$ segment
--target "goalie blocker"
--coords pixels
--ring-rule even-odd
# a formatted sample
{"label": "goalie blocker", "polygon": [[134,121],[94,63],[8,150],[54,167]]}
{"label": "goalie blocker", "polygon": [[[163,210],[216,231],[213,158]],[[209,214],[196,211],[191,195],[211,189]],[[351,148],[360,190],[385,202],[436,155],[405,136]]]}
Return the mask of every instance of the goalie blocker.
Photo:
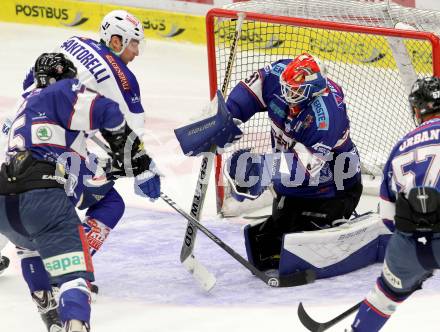
{"label": "goalie blocker", "polygon": [[218,97],[212,101],[213,103],[217,102],[217,114],[208,118],[196,122],[176,129],[174,131],[184,154],[192,156],[196,156],[204,152],[209,152],[212,145],[214,145],[220,148],[224,148],[227,143],[232,143],[241,138],[242,132],[238,126],[242,121],[233,118],[228,110],[224,99],[221,92],[218,89],[216,97]]}
{"label": "goalie blocker", "polygon": [[[311,269],[315,271],[317,278],[328,278],[348,273],[377,262],[383,262],[386,246],[391,234],[376,212],[350,220],[336,220],[343,222],[340,226],[319,230],[294,233],[288,233],[283,236],[278,265],[273,263],[279,259],[265,256],[264,250],[272,251],[264,245],[270,245],[273,241],[264,243],[264,234],[260,234],[256,231],[261,224],[253,225],[247,225],[244,230],[246,250],[249,262],[262,270],[273,268],[278,268],[280,276],[287,275],[299,271]],[[260,237],[259,246],[255,246],[254,237]]]}

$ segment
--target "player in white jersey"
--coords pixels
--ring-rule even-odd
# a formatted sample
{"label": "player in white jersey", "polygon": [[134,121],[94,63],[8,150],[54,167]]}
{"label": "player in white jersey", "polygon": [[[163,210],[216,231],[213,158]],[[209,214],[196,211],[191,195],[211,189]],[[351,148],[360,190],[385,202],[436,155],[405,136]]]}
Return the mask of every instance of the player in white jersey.
{"label": "player in white jersey", "polygon": [[[140,21],[126,11],[116,10],[109,13],[103,18],[100,29],[100,42],[88,38],[75,36],[62,43],[56,51],[62,53],[73,62],[78,71],[78,79],[90,88],[107,97],[117,102],[126,119],[129,126],[141,137],[144,131],[144,110],[142,106],[139,86],[136,77],[127,66],[139,53],[144,37],[143,27]],[[85,202],[80,208],[88,208],[85,219],[83,223],[92,255],[98,251],[112,230],[122,217],[125,207],[123,200],[116,190],[112,189],[105,194],[104,198],[96,202]],[[25,279],[30,285],[33,281],[35,273],[29,273],[25,271],[35,271],[36,266],[42,267],[38,262],[39,256],[20,247],[18,253],[21,260],[23,273],[31,277]],[[23,82],[23,88],[26,90],[33,85],[34,79],[31,71]],[[124,175],[124,171],[117,163],[113,163],[113,171],[118,170],[120,174]],[[93,198],[97,195],[89,195]]]}
{"label": "player in white jersey", "polygon": [[[128,124],[139,134],[143,134],[145,117],[141,101],[139,86],[136,77],[130,70],[127,65],[138,56],[144,39],[144,34],[141,22],[124,10],[115,10],[106,15],[102,21],[100,31],[100,42],[84,37],[73,36],[61,44],[55,51],[64,53],[68,59],[72,61],[78,70],[78,78],[83,84],[118,103],[126,118]],[[23,83],[24,90],[28,88],[33,82],[32,69]]]}
{"label": "player in white jersey", "polygon": [[[139,50],[144,38],[143,27],[139,20],[124,10],[116,10],[107,14],[101,22],[99,42],[85,37],[71,37],[60,45],[57,51],[63,53],[77,68],[79,81],[101,94],[117,102],[126,119],[128,124],[138,135],[142,136],[144,129],[144,111],[142,106],[138,82],[134,74],[126,66],[139,54]],[[102,199],[100,208],[92,207],[87,214],[86,227],[87,236],[93,254],[98,250],[110,232],[122,216],[124,205],[122,199],[116,192],[112,191],[112,197],[108,198],[106,205]],[[28,89],[34,82],[31,70],[23,83],[23,89]],[[108,210],[112,210],[113,219],[104,220]],[[114,210],[120,210],[119,214],[115,215]],[[120,168],[115,163],[113,167]]]}

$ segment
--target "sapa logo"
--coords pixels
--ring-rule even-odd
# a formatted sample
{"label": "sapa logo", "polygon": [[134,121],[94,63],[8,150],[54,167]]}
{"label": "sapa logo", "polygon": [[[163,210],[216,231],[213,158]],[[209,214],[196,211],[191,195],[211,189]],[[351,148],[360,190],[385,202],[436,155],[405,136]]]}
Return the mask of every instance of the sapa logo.
{"label": "sapa logo", "polygon": [[46,269],[53,277],[62,275],[74,272],[83,271],[87,271],[84,255],[83,251],[77,251],[79,252],[74,252],[56,256],[48,258],[43,260]]}

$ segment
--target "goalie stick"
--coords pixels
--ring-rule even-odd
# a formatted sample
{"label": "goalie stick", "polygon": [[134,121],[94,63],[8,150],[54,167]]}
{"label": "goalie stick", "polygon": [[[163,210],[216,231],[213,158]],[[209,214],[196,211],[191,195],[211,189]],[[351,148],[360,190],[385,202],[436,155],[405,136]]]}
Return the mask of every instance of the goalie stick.
{"label": "goalie stick", "polygon": [[[215,284],[215,276],[211,273],[200,263],[196,259],[193,253],[197,231],[197,227],[189,220],[185,233],[185,235],[181,250],[180,261],[202,286],[206,290],[210,290]],[[209,180],[213,165],[216,147],[212,146],[209,152],[203,156],[195,191],[191,205],[190,214],[195,220],[199,221],[204,203]],[[232,72],[232,68],[236,54],[237,46],[241,33],[241,29],[244,18],[244,13],[239,13],[234,35],[234,37],[231,43],[229,58],[227,63],[224,80],[221,89],[222,96],[225,96]]]}
{"label": "goalie stick", "polygon": [[308,315],[304,308],[302,303],[299,304],[297,313],[299,318],[301,322],[309,331],[316,332],[321,332],[325,331],[338,323],[349,316],[353,313],[357,311],[362,303],[361,301],[334,318],[329,321],[321,323],[316,321]]}
{"label": "goalie stick", "polygon": [[[184,211],[169,197],[162,192],[161,191],[160,198],[181,215],[196,228],[201,230],[204,234],[229,254],[257,277],[271,287],[289,287],[302,285],[314,282],[316,278],[316,272],[310,269],[278,277],[265,275],[266,274],[258,269],[235,251],[201,224],[195,218]],[[193,270],[190,271],[203,288],[210,290],[214,284],[210,278],[211,274],[204,266],[194,259],[189,259],[186,267]],[[107,152],[110,152],[110,148],[106,146],[104,142],[100,141],[97,137],[93,136],[91,139],[100,147]]]}
{"label": "goalie stick", "polygon": [[190,222],[198,229],[236,260],[263,282],[272,287],[286,287],[297,286],[311,283],[315,280],[316,276],[315,272],[312,270],[301,271],[287,275],[278,277],[265,275],[265,273],[259,270],[224,242],[205,227],[197,220],[192,216],[188,214],[179,207],[177,205],[172,199],[162,192],[161,191],[160,197],[172,208]]}

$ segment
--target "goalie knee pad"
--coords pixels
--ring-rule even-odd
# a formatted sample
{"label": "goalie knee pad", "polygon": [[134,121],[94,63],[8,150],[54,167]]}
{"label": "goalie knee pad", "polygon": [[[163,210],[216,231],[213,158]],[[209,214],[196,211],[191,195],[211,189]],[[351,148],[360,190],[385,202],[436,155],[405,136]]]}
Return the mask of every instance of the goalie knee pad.
{"label": "goalie knee pad", "polygon": [[248,260],[257,268],[262,271],[270,269],[277,269],[278,267],[281,247],[281,235],[268,231],[264,230],[264,223],[260,223],[256,225],[245,225],[244,232],[245,244]]}

